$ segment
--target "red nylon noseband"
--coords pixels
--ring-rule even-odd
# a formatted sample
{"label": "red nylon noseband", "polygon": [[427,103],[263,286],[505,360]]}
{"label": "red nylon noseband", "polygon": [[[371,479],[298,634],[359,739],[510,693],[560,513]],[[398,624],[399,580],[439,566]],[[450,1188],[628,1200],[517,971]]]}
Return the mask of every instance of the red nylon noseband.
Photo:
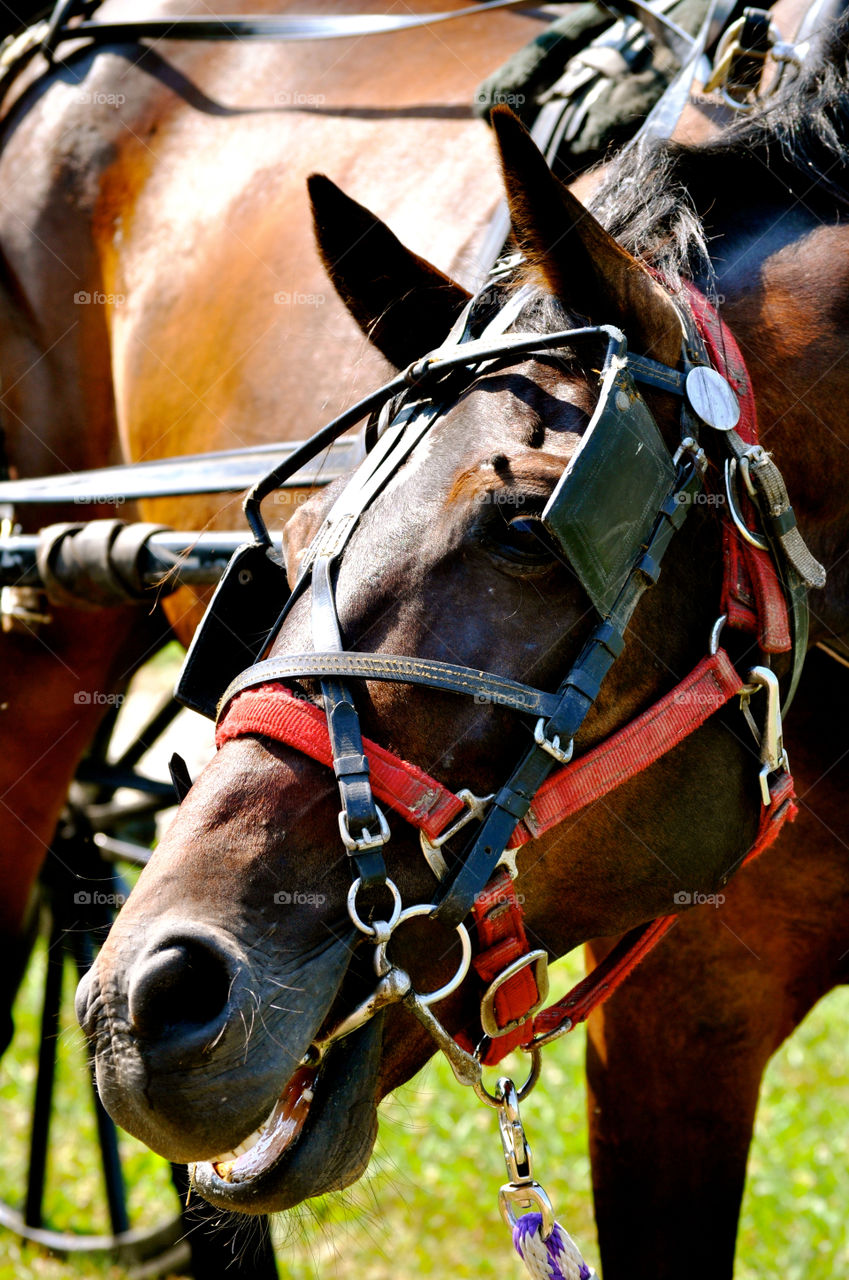
{"label": "red nylon noseband", "polygon": [[[309,701],[297,698],[281,684],[271,683],[244,692],[232,701],[216,730],[216,746],[220,748],[227,741],[250,734],[259,734],[293,747],[322,764],[332,768],[332,753],[324,710]],[[376,796],[432,839],[436,839],[464,809],[463,801],[421,770],[364,737],[363,742],[369,762],[372,787]]]}

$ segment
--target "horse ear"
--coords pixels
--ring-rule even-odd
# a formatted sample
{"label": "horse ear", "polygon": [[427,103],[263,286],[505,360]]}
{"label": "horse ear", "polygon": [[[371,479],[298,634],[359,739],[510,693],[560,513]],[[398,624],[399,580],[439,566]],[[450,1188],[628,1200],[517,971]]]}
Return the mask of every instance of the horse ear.
{"label": "horse ear", "polygon": [[514,235],[533,270],[541,274],[546,285],[566,306],[598,323],[611,322],[622,328],[633,348],[665,363],[675,365],[680,355],[682,336],[681,322],[672,300],[641,263],[617,243],[585,207],[554,177],[538,148],[516,116],[505,106],[496,106],[491,117],[497,138]]}
{"label": "horse ear", "polygon": [[371,342],[398,368],[402,368],[443,340],[471,294],[436,268],[406,248],[381,220],[347,195],[324,175],[314,174],[308,180],[317,242],[321,259],[342,301]]}

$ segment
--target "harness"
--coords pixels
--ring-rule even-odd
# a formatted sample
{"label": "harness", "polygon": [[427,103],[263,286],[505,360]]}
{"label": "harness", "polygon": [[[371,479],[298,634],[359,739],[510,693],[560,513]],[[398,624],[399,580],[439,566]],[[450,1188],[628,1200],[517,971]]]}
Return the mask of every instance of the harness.
{"label": "harness", "polygon": [[[471,302],[446,342],[316,436],[316,450],[366,412],[380,408],[377,441],[329,512],[311,545],[282,614],[284,572],[260,514],[260,503],[301,459],[293,458],[254,487],[244,506],[256,540],[242,549],[222,581],[187,657],[177,692],[182,701],[208,714],[218,702],[217,744],[255,733],[288,745],[335,770],[340,796],[339,830],[352,867],[349,914],[355,927],[376,944],[376,992],[313,1047],[316,1058],[388,1003],[406,1001],[450,1058],[456,1074],[488,1097],[479,1072],[518,1045],[532,1053],[536,1075],[540,1047],[572,1028],[608,997],[675,922],[675,913],[640,926],[627,934],[588,978],[547,1010],[547,953],[529,947],[514,886],[517,850],[647,768],[739,694],[760,747],[761,812],[757,835],[743,862],[766,849],[797,810],[782,735],[779,681],[768,665],[757,665],[742,678],[719,642],[723,624],[755,631],[765,653],[791,653],[791,695],[801,669],[807,637],[805,586],[821,585],[825,574],[803,545],[785,491],[763,517],[768,554],[747,523],[762,504],[758,467],[766,468],[775,497],[777,469],[758,444],[752,388],[733,335],[701,296],[690,290],[691,313],[682,309],[682,368],[677,370],[628,351],[624,335],[609,324],[543,334],[504,332],[520,319],[527,297],[520,289],[482,335],[471,336]],[[335,606],[334,573],[359,519],[455,397],[458,369],[470,380],[530,354],[548,355],[605,343],[596,409],[578,448],[541,513],[542,522],[581,581],[600,619],[556,691],[544,691],[492,673],[405,655],[345,651]],[[727,459],[744,468],[752,489],[738,497],[729,468],[722,609],[705,656],[685,679],[640,716],[574,761],[573,742],[610,668],[623,650],[626,628],[644,591],[657,580],[664,554],[703,486],[707,460],[698,438],[705,427]],[[418,768],[363,737],[349,683],[353,678],[416,684],[490,701],[533,719],[533,742],[495,794],[483,797],[450,790]],[[392,933],[408,919],[423,914],[459,931],[464,953],[455,977],[439,991],[423,997],[385,956]],[[262,562],[265,587],[278,575],[273,624],[254,651],[259,661],[222,681],[218,643],[235,621],[234,583]],[[391,832],[381,805],[388,806],[419,830],[423,851],[438,883],[434,901],[402,909],[400,893],[387,877],[383,853]],[[482,983],[481,1026],[451,1038],[429,1009],[458,987],[473,960],[466,920],[471,912],[476,928],[474,967]],[[275,631],[309,586],[314,652],[260,659]],[[671,454],[637,385],[659,388],[680,400],[681,445]],[[386,884],[395,903],[389,920],[365,922],[357,909],[360,891]],[[324,708],[296,696],[286,682],[319,679]],[[747,703],[762,688],[765,708],[759,733]],[[477,824],[462,854],[446,859],[447,845]]]}

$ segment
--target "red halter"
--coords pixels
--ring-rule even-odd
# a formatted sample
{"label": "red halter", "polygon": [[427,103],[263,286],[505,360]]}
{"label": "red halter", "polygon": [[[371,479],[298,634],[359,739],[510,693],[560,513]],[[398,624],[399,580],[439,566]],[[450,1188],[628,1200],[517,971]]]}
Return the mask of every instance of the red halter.
{"label": "red halter", "polygon": [[[580,1023],[616,989],[678,919],[673,913],[628,932],[594,971],[556,1004],[537,1013],[543,998],[523,924],[523,913],[509,874],[502,868],[494,875],[473,906],[478,944],[473,964],[486,989],[485,999],[492,1025],[500,1029],[480,1056],[484,1065],[493,1065],[514,1048],[547,1042]],[[696,730],[745,685],[724,649],[705,657],[683,681],[646,711],[589,752],[555,772],[538,791],[529,812],[516,828],[508,846],[514,849],[541,835],[643,771]],[[758,633],[760,647],[767,652],[783,652],[791,648],[786,601],[770,556],[744,541],[728,518],[724,522],[724,577],[722,599],[729,625]],[[333,761],[324,711],[277,683],[244,691],[232,701],[218,727],[216,745],[255,733],[291,746],[328,767]],[[448,829],[465,807],[461,799],[425,772],[365,738],[373,794],[433,841]],[[720,317],[696,290],[687,285],[688,299],[715,367],[727,378],[740,400],[739,434],[748,444],[757,444],[757,420],[751,383],[739,347]],[[775,773],[770,788],[770,804],[762,808],[758,832],[744,864],[773,843],[785,821],[797,815],[792,778],[786,770]],[[473,1049],[480,1033],[461,1033],[456,1037],[464,1048]]]}

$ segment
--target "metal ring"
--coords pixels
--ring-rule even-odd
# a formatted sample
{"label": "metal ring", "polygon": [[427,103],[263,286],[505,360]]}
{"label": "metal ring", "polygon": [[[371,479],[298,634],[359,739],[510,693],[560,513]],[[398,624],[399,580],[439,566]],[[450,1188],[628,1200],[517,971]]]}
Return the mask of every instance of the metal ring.
{"label": "metal ring", "polygon": [[[347,896],[347,907],[349,915],[355,927],[369,937],[377,937],[377,930],[372,926],[365,924],[360,917],[356,909],[356,900],[357,894],[362,884],[362,878],[358,877],[353,882]],[[386,887],[393,896],[393,912],[386,925],[390,933],[395,927],[402,913],[402,903],[400,893],[393,881],[387,878],[380,887]]]}
{"label": "metal ring", "polygon": [[499,1210],[506,1225],[512,1230],[525,1214],[516,1214],[514,1207],[524,1208],[527,1212],[537,1210],[541,1217],[541,1237],[544,1244],[549,1239],[556,1224],[553,1207],[549,1198],[543,1187],[535,1181],[521,1184],[506,1184],[501,1187],[499,1193]]}
{"label": "metal ring", "polygon": [[751,545],[758,549],[768,551],[770,547],[768,542],[765,538],[749,529],[743,520],[737,508],[732,490],[732,482],[737,470],[737,458],[726,459],[725,470],[725,484],[727,500],[733,523],[743,539]]}
{"label": "metal ring", "polygon": [[757,97],[750,101],[735,99],[724,84],[718,87],[720,95],[725,105],[733,111],[744,114],[750,113],[755,107],[759,105],[761,98]]}
{"label": "metal ring", "polygon": [[[530,1094],[540,1077],[542,1064],[541,1047],[532,1044],[528,1049],[521,1050],[530,1054],[531,1062],[529,1073],[523,1085],[517,1091],[517,1101],[522,1102]],[[481,1077],[473,1086],[475,1093],[481,1101],[494,1108],[500,1108],[503,1104],[503,1099],[489,1092]]]}
{"label": "metal ring", "polygon": [[718,652],[720,635],[727,620],[727,614],[722,614],[716,620],[711,630],[709,644],[709,653],[713,656]]}
{"label": "metal ring", "polygon": [[[469,970],[471,959],[471,942],[469,934],[464,924],[460,923],[455,927],[461,941],[462,953],[457,972],[446,984],[430,993],[422,994],[415,992],[416,1000],[425,1007],[438,1002],[454,992],[465,978]],[[437,909],[436,904],[418,904],[402,911],[393,924],[393,929],[399,927],[410,919],[425,916],[432,917]],[[375,960],[376,968],[383,961],[390,964],[385,955],[388,942],[380,945]]]}

